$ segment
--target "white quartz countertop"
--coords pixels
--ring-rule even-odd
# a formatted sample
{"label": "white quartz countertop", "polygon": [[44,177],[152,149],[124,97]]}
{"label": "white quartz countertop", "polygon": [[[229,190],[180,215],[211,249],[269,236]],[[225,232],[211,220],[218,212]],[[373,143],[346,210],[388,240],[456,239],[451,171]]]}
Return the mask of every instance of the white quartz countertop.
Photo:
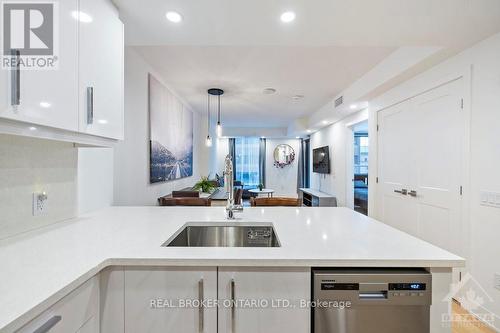
{"label": "white quartz countertop", "polygon": [[265,222],[273,224],[281,244],[279,248],[202,248],[160,247],[163,243],[187,222],[224,222],[224,207],[112,207],[17,236],[0,242],[0,332],[10,332],[40,313],[56,301],[107,266],[114,265],[220,266],[286,266],[309,267],[324,266],[341,267],[456,267],[465,265],[464,259],[421,240],[346,208],[245,208],[234,223]]}

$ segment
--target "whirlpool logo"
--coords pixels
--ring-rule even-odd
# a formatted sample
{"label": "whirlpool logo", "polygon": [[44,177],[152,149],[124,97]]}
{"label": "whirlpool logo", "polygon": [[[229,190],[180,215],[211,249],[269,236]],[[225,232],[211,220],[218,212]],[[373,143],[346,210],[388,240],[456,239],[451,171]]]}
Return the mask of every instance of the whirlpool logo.
{"label": "whirlpool logo", "polygon": [[58,2],[33,2],[11,1],[4,1],[2,4],[2,35],[3,39],[2,46],[2,68],[30,70],[28,69],[44,70],[57,69],[58,57]]}

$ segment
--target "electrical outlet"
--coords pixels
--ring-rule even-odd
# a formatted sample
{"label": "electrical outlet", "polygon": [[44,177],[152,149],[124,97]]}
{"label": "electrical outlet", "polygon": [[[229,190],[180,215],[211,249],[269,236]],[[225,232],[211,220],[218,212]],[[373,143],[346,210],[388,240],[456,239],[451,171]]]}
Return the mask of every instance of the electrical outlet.
{"label": "electrical outlet", "polygon": [[37,216],[44,215],[47,213],[47,206],[48,196],[46,192],[34,192],[33,195],[32,208],[33,216]]}
{"label": "electrical outlet", "polygon": [[500,273],[496,273],[494,276],[494,287],[499,290],[500,290]]}

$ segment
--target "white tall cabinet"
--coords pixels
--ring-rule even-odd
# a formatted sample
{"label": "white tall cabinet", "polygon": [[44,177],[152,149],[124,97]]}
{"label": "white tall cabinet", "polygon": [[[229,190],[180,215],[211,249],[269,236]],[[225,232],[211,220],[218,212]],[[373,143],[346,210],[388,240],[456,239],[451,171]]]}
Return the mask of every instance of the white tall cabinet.
{"label": "white tall cabinet", "polygon": [[[73,18],[72,13],[78,10],[78,0],[58,1],[59,21],[59,52],[57,69],[45,70],[32,69],[19,71],[4,69],[0,69],[0,117],[72,131],[78,131],[78,93],[77,89],[78,79],[78,22]],[[19,98],[17,102],[12,100],[11,95],[19,88]]]}
{"label": "white tall cabinet", "polygon": [[85,14],[92,19],[80,20],[79,31],[79,82],[78,89],[80,116],[80,132],[116,139],[123,139],[123,80],[124,52],[123,25],[119,18],[118,10],[110,1],[96,0],[80,0],[80,12]]}

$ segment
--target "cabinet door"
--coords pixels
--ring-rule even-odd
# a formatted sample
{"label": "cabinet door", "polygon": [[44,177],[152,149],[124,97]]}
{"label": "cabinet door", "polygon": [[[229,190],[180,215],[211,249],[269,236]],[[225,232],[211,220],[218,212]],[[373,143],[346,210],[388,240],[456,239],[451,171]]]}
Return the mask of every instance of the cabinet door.
{"label": "cabinet door", "polygon": [[97,276],[92,278],[70,293],[24,327],[16,332],[21,333],[46,332],[55,333],[71,333],[76,332],[95,333],[99,333],[99,280]]}
{"label": "cabinet door", "polygon": [[[54,37],[59,39],[58,65],[56,69],[47,70],[35,69],[24,70],[21,68],[18,79],[19,84],[13,83],[11,75],[17,71],[0,69],[0,117],[73,131],[78,131],[78,23],[71,14],[78,9],[78,0],[55,1],[57,5],[54,13],[58,19],[59,24],[54,27],[56,32]],[[18,105],[13,105],[11,98],[12,89],[19,85],[19,100]]]}
{"label": "cabinet door", "polygon": [[118,16],[118,11],[109,0],[80,0],[80,12],[81,16],[79,34],[79,96],[80,118],[80,131],[86,133],[109,138],[123,139],[123,88],[124,54],[123,25]]}
{"label": "cabinet door", "polygon": [[[151,268],[125,268],[125,333],[145,332],[154,333],[174,332],[179,333],[217,333],[217,308],[207,303],[205,307],[199,307],[197,303],[200,299],[211,300],[217,300],[217,268],[171,268],[165,267]],[[193,301],[193,305],[183,305],[181,301]]]}
{"label": "cabinet door", "polygon": [[310,300],[311,291],[310,280],[310,269],[306,268],[226,268],[220,267],[218,276],[219,298],[220,307],[218,315],[219,333],[268,333],[273,332],[306,333],[310,332],[310,309],[304,306],[303,302]]}

